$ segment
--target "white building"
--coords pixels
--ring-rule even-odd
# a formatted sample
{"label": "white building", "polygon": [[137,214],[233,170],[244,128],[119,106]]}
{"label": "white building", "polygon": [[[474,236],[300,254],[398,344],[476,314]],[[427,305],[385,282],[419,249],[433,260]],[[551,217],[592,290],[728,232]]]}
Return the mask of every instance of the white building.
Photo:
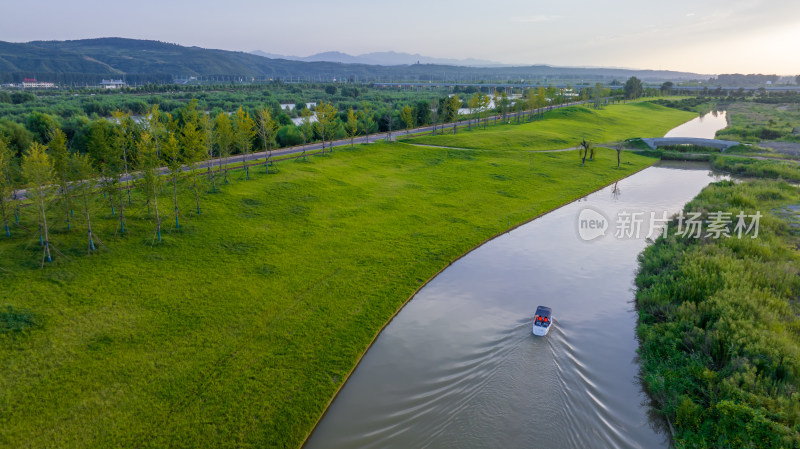
{"label": "white building", "polygon": [[39,82],[35,79],[24,79],[22,86],[24,88],[53,88],[55,85],[51,82]]}
{"label": "white building", "polygon": [[102,80],[100,84],[103,88],[108,89],[115,89],[123,87],[127,85],[123,80]]}

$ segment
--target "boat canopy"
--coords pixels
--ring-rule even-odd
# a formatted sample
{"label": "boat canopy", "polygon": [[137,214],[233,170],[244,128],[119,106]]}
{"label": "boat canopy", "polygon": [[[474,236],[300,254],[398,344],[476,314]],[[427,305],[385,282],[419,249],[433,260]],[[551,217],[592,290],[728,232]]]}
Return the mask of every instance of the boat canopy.
{"label": "boat canopy", "polygon": [[550,307],[538,306],[536,310],[536,314],[534,315],[544,317],[549,319],[551,316],[551,311]]}

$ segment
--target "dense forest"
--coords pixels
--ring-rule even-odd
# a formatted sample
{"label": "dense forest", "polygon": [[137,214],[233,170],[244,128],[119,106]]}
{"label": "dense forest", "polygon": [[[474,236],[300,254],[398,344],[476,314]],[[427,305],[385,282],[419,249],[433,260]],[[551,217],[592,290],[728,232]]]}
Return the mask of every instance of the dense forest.
{"label": "dense forest", "polygon": [[[64,91],[0,91],[0,134],[18,157],[33,141],[46,145],[50,129],[59,128],[66,134],[70,150],[81,153],[88,152],[88,137],[93,127],[113,125],[111,118],[115,112],[130,115],[135,122],[141,122],[156,104],[162,113],[176,114],[193,101],[198,109],[211,117],[234,114],[240,107],[253,117],[261,109],[268,109],[278,128],[274,140],[276,147],[294,146],[304,143],[301,123],[305,112],[315,121],[315,105],[323,102],[331,105],[336,109],[330,136],[337,139],[347,137],[346,124],[350,109],[361,116],[369,116],[369,121],[361,120],[358,133],[363,134],[452,121],[458,114],[458,110],[487,110],[488,103],[480,107],[474,103],[477,98],[494,101],[492,110],[502,113],[565,102],[572,97],[566,96],[566,90],[553,87],[523,90],[517,89],[510,95],[487,88],[479,89],[473,86],[452,89],[410,90],[381,88],[354,84],[288,84],[275,82],[263,85],[176,86],[172,85],[152,85],[117,90],[83,89]],[[317,141],[323,137],[315,124],[312,133],[305,136],[307,141]],[[579,98],[586,99],[593,97],[592,88],[578,89]],[[254,148],[262,148],[264,143],[257,139],[253,142]],[[613,93],[606,89],[601,89],[605,96]]]}

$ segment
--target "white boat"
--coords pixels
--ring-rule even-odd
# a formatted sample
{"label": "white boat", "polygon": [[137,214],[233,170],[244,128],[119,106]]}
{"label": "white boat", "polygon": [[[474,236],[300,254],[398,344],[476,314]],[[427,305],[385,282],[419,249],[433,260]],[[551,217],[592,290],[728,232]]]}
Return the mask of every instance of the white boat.
{"label": "white boat", "polygon": [[532,331],[533,334],[539,336],[546,336],[552,326],[552,312],[550,308],[542,306],[538,306],[533,320]]}

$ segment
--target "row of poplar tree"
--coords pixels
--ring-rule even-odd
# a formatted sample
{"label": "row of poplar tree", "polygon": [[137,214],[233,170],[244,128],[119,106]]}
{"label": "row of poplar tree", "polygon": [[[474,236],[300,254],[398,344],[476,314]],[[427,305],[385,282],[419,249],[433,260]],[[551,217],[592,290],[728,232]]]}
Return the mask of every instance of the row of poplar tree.
{"label": "row of poplar tree", "polygon": [[[139,122],[124,112],[115,111],[110,121],[96,121],[91,128],[87,140],[87,153],[70,152],[66,134],[57,126],[49,130],[47,143],[32,142],[18,159],[0,134],[0,219],[6,237],[12,237],[12,226],[20,224],[21,207],[33,207],[38,227],[39,240],[43,249],[42,264],[53,261],[56,251],[52,244],[48,221],[63,223],[68,231],[73,229],[73,219],[76,213],[82,215],[85,226],[87,251],[91,255],[101,244],[92,229],[92,207],[101,192],[108,202],[112,215],[117,217],[119,234],[126,233],[126,210],[132,203],[131,190],[138,189],[155,221],[153,238],[160,241],[165,217],[160,213],[158,199],[168,185],[172,198],[172,215],[176,228],[180,228],[180,215],[178,199],[179,183],[188,185],[194,196],[196,211],[200,213],[200,196],[206,190],[216,190],[218,182],[228,183],[228,166],[232,154],[240,153],[247,180],[251,176],[248,162],[257,136],[262,143],[267,155],[263,164],[269,173],[270,158],[278,125],[269,107],[257,110],[254,117],[240,107],[234,114],[221,113],[214,118],[198,109],[195,99],[173,114],[161,112],[156,104]],[[326,139],[330,140],[338,111],[332,104],[320,103],[313,112],[305,112],[300,128],[305,141],[313,141],[315,133],[322,136],[323,153]],[[359,126],[351,122],[344,127],[357,135]],[[357,120],[352,109],[348,118]]]}

